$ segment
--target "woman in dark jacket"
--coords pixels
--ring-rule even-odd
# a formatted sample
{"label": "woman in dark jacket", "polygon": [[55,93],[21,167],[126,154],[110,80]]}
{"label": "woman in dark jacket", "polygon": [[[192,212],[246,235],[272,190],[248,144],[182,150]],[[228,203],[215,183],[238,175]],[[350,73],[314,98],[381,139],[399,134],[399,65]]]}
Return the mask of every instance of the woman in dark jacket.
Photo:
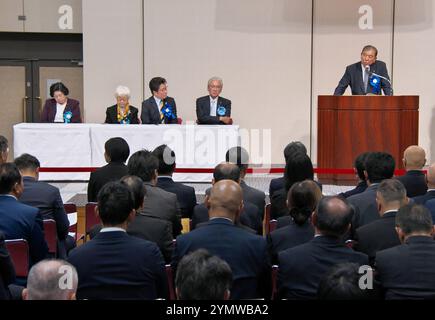
{"label": "woman in dark jacket", "polygon": [[118,104],[108,107],[106,111],[106,118],[105,123],[112,124],[139,124],[138,113],[138,109],[133,106],[129,105],[130,91],[128,87],[122,86],[118,86],[115,91],[115,97]]}
{"label": "woman in dark jacket", "polygon": [[74,99],[68,98],[69,91],[67,87],[61,82],[57,82],[50,86],[50,95],[53,99],[47,99],[42,112],[40,121],[46,123],[80,123],[82,122],[80,110],[79,101]]}

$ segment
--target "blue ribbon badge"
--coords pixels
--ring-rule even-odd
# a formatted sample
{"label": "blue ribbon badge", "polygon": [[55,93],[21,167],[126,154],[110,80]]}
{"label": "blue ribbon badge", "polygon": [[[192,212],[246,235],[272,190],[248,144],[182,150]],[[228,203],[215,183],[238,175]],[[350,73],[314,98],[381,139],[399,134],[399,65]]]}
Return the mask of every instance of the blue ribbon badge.
{"label": "blue ribbon badge", "polygon": [[163,106],[161,111],[165,118],[166,117],[168,119],[176,119],[174,112],[173,114],[172,106],[165,102],[165,105]]}
{"label": "blue ribbon badge", "polygon": [[371,85],[373,89],[373,93],[376,94],[380,94],[381,92],[381,79],[379,77],[372,75],[370,79],[370,85]]}
{"label": "blue ribbon badge", "polygon": [[226,112],[226,108],[224,106],[220,105],[217,109],[217,114],[220,116],[225,116]]}
{"label": "blue ribbon badge", "polygon": [[72,118],[72,116],[73,116],[71,111],[66,111],[68,112],[65,112],[63,117],[64,119],[64,123],[70,123]]}

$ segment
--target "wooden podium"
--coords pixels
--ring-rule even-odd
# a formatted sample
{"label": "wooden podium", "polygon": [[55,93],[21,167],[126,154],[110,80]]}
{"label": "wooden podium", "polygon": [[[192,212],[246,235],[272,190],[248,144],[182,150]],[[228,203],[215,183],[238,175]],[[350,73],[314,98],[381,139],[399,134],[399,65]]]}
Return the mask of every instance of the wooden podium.
{"label": "wooden podium", "polygon": [[[382,151],[390,153],[396,161],[396,169],[403,168],[402,159],[404,150],[410,145],[418,145],[419,96],[318,96],[318,159],[317,164],[318,168],[335,169],[347,169],[352,168],[356,156],[366,151]],[[356,181],[354,175],[336,174],[318,174],[318,179],[324,183],[339,184],[352,184]]]}

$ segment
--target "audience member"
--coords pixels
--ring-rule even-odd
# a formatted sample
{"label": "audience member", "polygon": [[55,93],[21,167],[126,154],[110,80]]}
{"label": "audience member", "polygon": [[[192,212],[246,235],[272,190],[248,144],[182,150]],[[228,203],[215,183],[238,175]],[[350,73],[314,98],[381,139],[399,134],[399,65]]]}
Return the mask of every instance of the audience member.
{"label": "audience member", "polygon": [[422,195],[414,197],[413,199],[414,203],[423,205],[428,201],[434,199],[435,199],[435,163],[431,164],[427,170],[426,179],[428,189],[426,193]]}
{"label": "audience member", "polygon": [[4,234],[0,230],[0,300],[7,300],[11,299],[10,292],[8,286],[14,282],[15,278],[15,271],[14,266],[8,251],[5,244],[5,238]]}
{"label": "audience member", "polygon": [[426,163],[426,157],[424,149],[416,145],[412,145],[407,148],[404,152],[403,161],[404,167],[406,171],[406,174],[397,178],[405,187],[407,191],[407,197],[413,197],[419,196],[425,194],[428,188],[425,175],[422,169]]}
{"label": "audience member", "polygon": [[365,169],[365,162],[367,158],[370,153],[368,151],[357,156],[354,163],[354,168],[359,181],[356,187],[355,188],[345,192],[338,194],[341,196],[345,198],[349,198],[351,196],[364,192],[367,188],[367,180],[364,173]]}
{"label": "audience member", "polygon": [[4,136],[0,135],[0,164],[8,162],[7,161],[7,160],[9,152],[8,141]]}
{"label": "audience member", "polygon": [[232,272],[228,263],[216,256],[211,255],[207,250],[199,249],[194,252],[188,254],[182,258],[178,266],[175,282],[176,295],[179,300],[228,300],[230,296],[230,291],[232,283]]}

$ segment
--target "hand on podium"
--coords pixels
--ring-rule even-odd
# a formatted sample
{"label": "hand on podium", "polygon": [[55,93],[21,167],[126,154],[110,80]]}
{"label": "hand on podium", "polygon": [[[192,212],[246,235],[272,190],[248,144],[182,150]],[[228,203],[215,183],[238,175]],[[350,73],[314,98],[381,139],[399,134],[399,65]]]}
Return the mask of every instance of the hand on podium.
{"label": "hand on podium", "polygon": [[219,117],[219,121],[220,121],[226,124],[232,124],[233,122],[231,117],[223,116],[225,117]]}

